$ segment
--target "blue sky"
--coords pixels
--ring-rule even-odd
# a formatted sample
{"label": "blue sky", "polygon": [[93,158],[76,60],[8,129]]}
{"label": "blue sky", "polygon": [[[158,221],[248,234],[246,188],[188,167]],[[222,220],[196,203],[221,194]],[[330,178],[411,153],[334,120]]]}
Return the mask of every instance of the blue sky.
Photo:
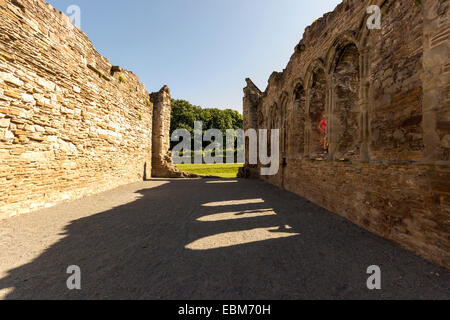
{"label": "blue sky", "polygon": [[65,12],[68,6],[75,4],[81,8],[81,28],[89,37],[99,52],[110,60],[112,64],[121,66],[137,74],[150,92],[156,91],[166,84],[170,87],[173,98],[189,100],[193,104],[205,107],[232,108],[242,112],[242,95],[246,77],[250,77],[261,90],[265,90],[269,76],[274,71],[283,71],[306,27],[325,13],[333,10],[342,0],[143,0],[114,1],[98,0],[48,0],[54,7]]}

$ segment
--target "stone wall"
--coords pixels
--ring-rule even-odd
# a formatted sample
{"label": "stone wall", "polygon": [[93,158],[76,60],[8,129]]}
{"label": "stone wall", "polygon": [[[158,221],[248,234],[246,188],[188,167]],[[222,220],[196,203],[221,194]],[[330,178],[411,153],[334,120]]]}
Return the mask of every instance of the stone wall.
{"label": "stone wall", "polygon": [[41,0],[0,0],[0,219],[54,204],[60,200],[72,199],[113,188],[120,185],[137,181],[150,176],[151,164],[152,104],[144,86],[134,74],[114,66],[97,52],[85,34],[73,26],[68,17]]}
{"label": "stone wall", "polygon": [[[421,4],[413,0],[393,0],[379,1],[345,0],[334,10],[308,27],[285,70],[273,73],[266,90],[262,93],[248,78],[244,101],[245,129],[280,129],[280,161],[283,165],[277,175],[261,178],[311,200],[369,230],[395,242],[441,265],[450,268],[450,71],[449,47],[450,23],[449,2],[444,0],[422,0]],[[381,8],[381,30],[366,28],[368,16],[365,10],[374,3]],[[324,150],[318,124],[324,117],[328,123],[328,154]],[[248,177],[259,177],[260,166],[247,163],[241,174]]]}
{"label": "stone wall", "polygon": [[171,103],[171,97],[169,88],[165,86],[158,92],[153,93],[149,96],[154,106],[153,123],[153,130],[152,145],[153,149],[152,156],[152,176],[162,178],[174,178],[197,177],[197,175],[190,174],[177,169],[172,160],[170,149],[170,145]]}

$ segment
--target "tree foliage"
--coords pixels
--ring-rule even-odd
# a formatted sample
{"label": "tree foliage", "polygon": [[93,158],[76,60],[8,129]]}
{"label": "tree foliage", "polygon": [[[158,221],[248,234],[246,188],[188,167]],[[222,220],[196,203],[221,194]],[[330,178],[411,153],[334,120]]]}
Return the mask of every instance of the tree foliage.
{"label": "tree foliage", "polygon": [[208,108],[204,109],[198,106],[193,105],[187,101],[183,100],[172,100],[171,127],[171,133],[177,129],[187,129],[192,135],[194,131],[194,121],[203,121],[203,130],[214,129],[218,129],[225,133],[227,129],[242,129],[243,125],[243,116],[238,111],[230,109],[225,110]]}

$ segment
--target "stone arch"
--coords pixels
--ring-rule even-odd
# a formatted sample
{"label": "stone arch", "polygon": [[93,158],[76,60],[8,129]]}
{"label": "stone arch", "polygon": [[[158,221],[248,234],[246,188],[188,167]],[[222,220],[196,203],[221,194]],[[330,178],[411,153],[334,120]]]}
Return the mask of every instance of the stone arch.
{"label": "stone arch", "polygon": [[[370,64],[370,53],[375,49],[371,47],[371,43],[373,43],[372,35],[379,33],[379,30],[370,30],[367,26],[367,22],[370,16],[368,13],[361,18],[359,30],[353,43],[359,44],[358,48],[360,53],[360,102],[360,108],[361,112],[360,119],[360,132],[361,136],[360,161],[370,161],[370,152],[369,150],[371,126],[371,115],[370,94],[372,87]],[[372,3],[380,7],[383,16],[388,9],[387,0],[377,0]],[[385,21],[383,18],[381,22]]]}
{"label": "stone arch", "polygon": [[[370,103],[369,105],[371,85],[370,64],[370,52],[371,50],[369,42],[370,34],[371,31],[365,26],[368,16],[363,19],[363,26],[360,31],[358,39],[360,44],[359,48],[360,56],[360,108],[361,112],[360,119],[360,133],[361,137],[360,156],[360,161],[369,161],[370,159],[369,145],[370,133]],[[385,1],[380,1],[384,4]]]}
{"label": "stone arch", "polygon": [[295,83],[293,90],[292,101],[293,99],[293,107],[291,119],[291,123],[292,133],[290,136],[292,140],[290,144],[291,155],[295,157],[295,158],[302,157],[305,151],[305,139],[306,117],[306,109],[307,105],[306,100],[306,92],[304,84],[303,79],[299,78]]}
{"label": "stone arch", "polygon": [[281,118],[280,111],[278,104],[279,103],[274,103],[270,109],[270,117],[271,121],[270,125],[270,129],[280,129],[280,122]]}
{"label": "stone arch", "polygon": [[360,48],[359,42],[357,38],[358,32],[354,30],[347,30],[337,37],[328,51],[325,59],[326,69],[328,74],[332,75],[336,66],[337,61],[336,57],[339,55],[343,48],[349,45],[355,45],[359,52]]}
{"label": "stone arch", "polygon": [[333,158],[339,159],[343,158],[353,160],[360,159],[361,151],[361,145],[364,135],[361,125],[365,122],[362,116],[363,112],[361,78],[361,55],[359,46],[356,40],[356,32],[352,31],[347,31],[336,39],[327,56],[328,60],[327,67],[329,73],[331,77],[331,114],[329,124],[332,129],[332,133],[330,137],[330,152]]}
{"label": "stone arch", "polygon": [[307,76],[307,91],[306,128],[305,132],[306,138],[306,143],[305,154],[310,157],[314,158],[324,153],[323,135],[319,127],[321,120],[327,117],[328,81],[323,62],[319,59],[315,59],[308,69]]}
{"label": "stone arch", "polygon": [[257,112],[257,127],[261,129],[263,129],[265,125],[265,118],[263,113],[262,110],[259,109]]}
{"label": "stone arch", "polygon": [[280,112],[278,105],[278,103],[273,103],[275,104],[272,104],[268,111],[268,115],[267,120],[268,120],[267,127],[268,132],[267,135],[267,141],[268,147],[267,145],[268,154],[270,155],[272,154],[271,131],[273,129],[280,129],[280,121],[281,117]]}
{"label": "stone arch", "polygon": [[288,130],[289,108],[288,104],[289,104],[289,93],[284,90],[279,99],[280,103],[280,128],[279,126],[280,132],[280,149],[281,161],[285,161],[287,157],[289,140]]}
{"label": "stone arch", "polygon": [[280,129],[286,126],[286,123],[284,123],[287,119],[289,111],[289,105],[288,107],[289,99],[289,95],[287,91],[283,91],[279,98],[280,112]]}

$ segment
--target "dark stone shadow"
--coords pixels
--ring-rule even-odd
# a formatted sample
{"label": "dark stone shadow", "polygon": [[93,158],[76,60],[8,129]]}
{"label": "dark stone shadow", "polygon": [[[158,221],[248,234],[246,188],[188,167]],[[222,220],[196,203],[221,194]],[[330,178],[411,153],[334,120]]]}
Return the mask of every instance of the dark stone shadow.
{"label": "dark stone shadow", "polygon": [[[236,183],[209,183],[204,179],[191,180],[171,180],[162,186],[140,190],[141,198],[135,201],[92,216],[73,221],[66,228],[64,237],[31,262],[9,271],[7,276],[0,280],[0,289],[13,288],[6,299],[449,299],[450,276],[448,272],[406,251],[303,199],[260,181],[240,180]],[[207,250],[189,250],[186,246],[204,237],[269,227],[271,233],[292,233],[291,237],[267,240]],[[79,265],[82,271],[82,291],[69,291],[66,286],[66,268],[71,265]],[[382,272],[382,291],[369,291],[366,286],[367,268],[372,265],[380,265]],[[206,222],[197,221],[201,217],[235,211],[238,219]],[[218,202],[263,198],[261,203],[209,206],[204,205]],[[270,208],[277,214],[249,218],[239,211],[247,210],[256,212]],[[439,273],[440,277],[431,274]]]}

